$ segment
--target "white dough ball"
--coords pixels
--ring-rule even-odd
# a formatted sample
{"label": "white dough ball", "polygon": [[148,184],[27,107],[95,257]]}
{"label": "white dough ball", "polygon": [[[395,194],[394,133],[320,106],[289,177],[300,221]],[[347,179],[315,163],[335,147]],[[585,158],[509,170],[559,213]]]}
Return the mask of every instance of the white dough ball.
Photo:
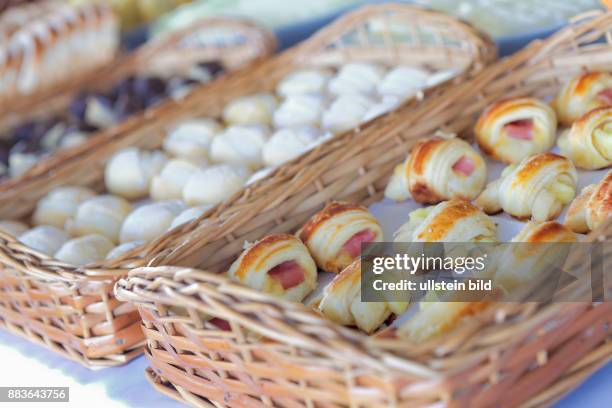
{"label": "white dough ball", "polygon": [[18,237],[24,233],[28,230],[28,226],[25,224],[17,221],[9,220],[0,220],[0,230],[13,236],[14,237]]}
{"label": "white dough ball", "polygon": [[321,131],[317,128],[309,126],[299,126],[301,127],[288,128],[282,129],[274,133],[263,149],[263,157],[265,165],[270,166],[278,166],[297,157],[303,153],[316,145],[318,139],[322,137]]}
{"label": "white dough ball", "polygon": [[229,127],[223,132],[218,135],[212,142],[210,151],[211,159],[218,163],[233,163],[244,164],[252,168],[257,168],[262,166],[262,150],[264,145],[269,137],[269,131],[267,127],[256,125],[236,125]]}
{"label": "white dough ball", "polygon": [[396,96],[403,100],[412,96],[427,86],[427,82],[429,75],[426,71],[412,67],[397,67],[387,73],[378,86],[378,93],[383,96],[388,95]]}
{"label": "white dough ball", "polygon": [[131,250],[140,246],[144,245],[144,242],[138,241],[131,242],[127,242],[118,246],[114,248],[106,255],[106,259],[109,260],[113,259],[118,258]]}
{"label": "white dough ball", "polygon": [[172,222],[169,228],[169,230],[186,223],[191,221],[199,217],[214,206],[212,205],[202,205],[200,206],[192,207],[185,210],[178,215]]}
{"label": "white dough ball", "polygon": [[310,94],[303,94],[299,95],[293,95],[284,100],[277,110],[274,112],[273,119],[274,126],[279,128],[303,125],[318,125],[324,108],[324,99],[322,95]]}
{"label": "white dough ball", "polygon": [[364,63],[350,63],[343,66],[339,71],[336,76],[329,81],[328,90],[333,95],[358,94],[373,94],[376,90],[377,85],[382,79],[385,73],[383,68],[374,64]]}
{"label": "white dough ball", "polygon": [[222,130],[222,126],[213,119],[196,119],[184,122],[173,128],[166,137],[163,144],[164,150],[170,154],[177,157],[196,158],[207,158],[210,144],[214,136]]}
{"label": "white dough ball", "polygon": [[191,162],[183,159],[172,159],[166,163],[160,174],[156,175],[152,181],[150,194],[152,199],[159,201],[163,200],[182,199],[182,191],[190,176],[197,171],[200,167],[195,165]]}
{"label": "white dough ball", "polygon": [[74,216],[66,221],[65,229],[73,236],[82,236],[95,234],[104,236],[113,242],[117,243],[119,238],[119,232],[124,220],[132,210],[132,207],[128,201],[120,197],[111,195],[103,195],[90,198],[80,204]]}
{"label": "white dough ball", "polygon": [[72,239],[63,244],[61,248],[55,253],[55,258],[69,264],[78,266],[85,265],[105,259],[106,255],[113,249],[114,245],[111,241],[102,235],[92,234]]}
{"label": "white dough ball", "polygon": [[52,190],[38,202],[37,206],[32,218],[33,225],[52,225],[63,229],[67,219],[74,215],[79,205],[84,201],[94,196],[94,192],[88,188],[75,186],[65,186],[56,188]]}
{"label": "white dough ball", "polygon": [[164,234],[168,229],[174,219],[185,209],[185,205],[180,201],[174,200],[172,201],[165,201],[153,203],[140,207],[127,216],[121,228],[120,235],[120,243],[125,243],[134,241],[149,242]]}
{"label": "white dough ball", "polygon": [[217,204],[229,198],[241,189],[251,173],[246,166],[234,164],[220,164],[199,171],[193,174],[185,186],[183,192],[183,198],[186,203],[191,206],[207,204]]}
{"label": "white dough ball", "polygon": [[272,115],[277,106],[276,98],[272,94],[266,93],[258,93],[237,98],[227,104],[224,109],[223,114],[224,121],[229,125],[254,124],[271,125]]}
{"label": "white dough ball", "polygon": [[29,247],[50,256],[54,255],[57,251],[69,238],[68,233],[63,230],[53,226],[47,225],[42,225],[29,230],[18,237],[20,241]]}
{"label": "white dough ball", "polygon": [[374,106],[374,101],[366,96],[354,94],[356,95],[343,95],[336,99],[327,111],[323,112],[322,127],[327,130],[333,133],[339,133],[353,129],[363,122],[363,119],[368,111]]}
{"label": "white dough ball", "polygon": [[277,84],[276,91],[281,96],[286,97],[297,94],[317,94],[325,92],[328,82],[332,75],[330,71],[319,69],[305,69],[301,70],[295,71],[286,76]]}
{"label": "white dough ball", "polygon": [[400,98],[396,96],[390,95],[386,95],[377,103],[371,106],[364,116],[363,121],[365,122],[382,115],[387,113],[397,108],[402,102]]}
{"label": "white dough ball", "polygon": [[136,199],[144,196],[148,194],[151,181],[155,175],[159,174],[167,161],[167,157],[160,151],[143,151],[134,147],[130,147],[119,151],[110,159],[106,166],[105,173],[105,181],[107,189],[110,192],[128,199]]}

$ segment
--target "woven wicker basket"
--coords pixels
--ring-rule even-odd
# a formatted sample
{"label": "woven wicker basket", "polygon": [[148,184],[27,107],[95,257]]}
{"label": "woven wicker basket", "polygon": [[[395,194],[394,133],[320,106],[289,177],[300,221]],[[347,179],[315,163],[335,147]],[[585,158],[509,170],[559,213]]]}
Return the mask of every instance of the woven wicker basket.
{"label": "woven wicker basket", "polygon": [[[404,5],[385,5],[364,8],[337,21],[298,47],[262,63],[237,71],[195,91],[182,101],[167,101],[88,141],[74,150],[54,155],[52,165],[31,171],[26,177],[0,184],[0,217],[16,219],[29,216],[40,198],[54,187],[69,184],[102,187],[104,163],[116,151],[126,146],[160,147],[167,127],[183,118],[201,115],[218,115],[227,100],[246,93],[272,89],[279,78],[296,67],[311,64],[335,65],[352,60],[368,60],[392,64],[406,62],[440,68],[456,67],[465,70],[461,77],[474,74],[495,57],[495,49],[491,42],[469,27],[450,17]],[[110,365],[122,363],[139,353],[144,342],[139,325],[139,316],[134,306],[120,303],[113,295],[112,286],[116,279],[126,274],[128,269],[149,264],[162,252],[166,241],[173,241],[183,233],[179,227],[156,242],[137,249],[116,260],[79,268],[62,263],[33,251],[6,234],[0,234],[0,322],[9,329],[48,346],[86,365]],[[385,37],[382,43],[368,44],[368,36],[354,35],[373,22],[384,22],[383,27],[407,28],[425,36],[404,36],[397,42]]]}
{"label": "woven wicker basket", "polygon": [[[147,342],[146,353],[152,366],[147,375],[158,390],[194,406],[307,406],[395,407],[432,406],[469,407],[549,405],[612,357],[612,303],[497,304],[445,336],[419,345],[392,338],[373,338],[333,324],[302,305],[286,302],[232,283],[218,275],[197,270],[160,266],[136,269],[115,285],[116,296],[139,307]],[[415,142],[441,129],[469,137],[476,118],[486,105],[503,97],[524,94],[550,98],[566,80],[584,70],[612,70],[612,13],[586,16],[544,42],[536,42],[515,55],[495,63],[469,82],[439,89],[422,104],[415,103],[364,127],[360,132],[351,132],[280,168],[270,178],[252,186],[204,220],[187,225],[180,236],[162,243],[166,250],[155,259],[154,265],[195,265],[213,272],[224,271],[241,251],[245,240],[251,242],[269,233],[293,231],[332,198],[366,204],[380,200],[394,165],[402,160]],[[612,219],[588,236],[588,240],[609,240],[612,235]],[[201,318],[208,315],[228,321],[232,330],[223,331]],[[612,248],[606,245],[603,270],[612,270]]]}

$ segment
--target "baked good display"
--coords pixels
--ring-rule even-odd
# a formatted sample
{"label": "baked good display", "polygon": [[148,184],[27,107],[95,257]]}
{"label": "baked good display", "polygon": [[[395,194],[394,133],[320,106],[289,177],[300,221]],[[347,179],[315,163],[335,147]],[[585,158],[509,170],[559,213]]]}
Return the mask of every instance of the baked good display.
{"label": "baked good display", "polygon": [[317,94],[294,94],[288,96],[279,106],[274,112],[273,117],[273,125],[278,128],[281,128],[304,125],[316,125],[320,122],[322,113],[325,106],[325,100],[323,95]]}
{"label": "baked good display", "polygon": [[269,137],[269,130],[266,126],[252,125],[236,125],[230,126],[216,136],[212,141],[210,148],[210,157],[214,162],[221,163],[235,163],[255,169],[262,166],[262,149]]}
{"label": "baked good display", "polygon": [[125,219],[132,210],[132,207],[128,201],[120,197],[109,195],[102,195],[89,198],[81,203],[76,210],[73,216],[66,220],[65,228],[72,236],[76,237],[95,234],[103,236],[114,243],[119,243],[119,232]]}
{"label": "baked good display", "polygon": [[612,215],[612,171],[611,169],[599,183],[586,186],[571,204],[566,214],[565,225],[575,232],[580,233],[586,233],[598,228],[605,221]]}
{"label": "baked good display", "polygon": [[129,199],[135,199],[143,197],[148,194],[153,177],[161,172],[167,161],[167,156],[163,153],[159,151],[147,151],[141,150],[135,147],[130,147],[119,151],[113,155],[106,165],[105,170],[105,183],[106,187],[110,193]]}
{"label": "baked good display", "polygon": [[332,103],[328,109],[323,112],[321,123],[322,128],[335,134],[344,132],[354,128],[364,121],[363,119],[370,109],[374,106],[375,102],[371,97],[357,93],[358,94],[342,94]]}
{"label": "baked good display", "polygon": [[571,159],[577,167],[589,170],[593,170],[612,166],[612,106],[595,109],[587,113],[574,122],[569,131],[562,134],[558,141],[558,145],[560,150],[563,155]]}
{"label": "baked good display", "polygon": [[229,277],[250,287],[281,298],[298,302],[303,300],[316,286],[317,276],[317,268],[306,246],[296,237],[286,234],[274,234],[266,237],[248,246],[231,266],[228,272]]}
{"label": "baked good display", "polygon": [[537,99],[528,97],[517,97],[501,100],[491,105],[482,113],[477,122],[475,128],[476,141],[481,150],[495,159],[507,163],[516,163],[533,154],[545,152],[553,146],[556,138],[557,120],[554,110],[546,103]]}
{"label": "baked good display", "polygon": [[231,125],[250,125],[254,124],[265,125],[270,125],[272,122],[272,117],[274,112],[277,107],[277,101],[275,95],[268,93],[258,93],[237,98],[227,104],[223,111],[223,118],[226,124]]}
{"label": "baked good display", "polygon": [[383,232],[376,218],[364,207],[344,202],[331,202],[319,212],[311,217],[296,234],[307,246],[319,268],[327,272],[338,273],[346,267],[356,258],[360,255],[362,243],[383,241]]}
{"label": "baked good display", "polygon": [[377,88],[378,93],[383,96],[394,96],[402,100],[407,99],[426,87],[427,81],[430,76],[429,73],[421,69],[407,66],[401,66],[388,71],[378,85]]}
{"label": "baked good display", "polygon": [[263,147],[262,156],[264,164],[271,167],[278,166],[297,157],[318,144],[326,140],[326,138],[318,128],[311,126],[300,126],[281,129],[273,134]]}
{"label": "baked good display", "polygon": [[565,157],[549,152],[529,156],[517,164],[508,166],[503,172],[500,178],[490,183],[476,200],[476,204],[488,214],[494,214],[503,211],[519,219],[527,219],[531,218],[536,221],[544,221],[556,218],[567,203],[568,205],[575,196],[577,181],[577,172],[572,162]]}
{"label": "baked good display", "polygon": [[367,63],[356,62],[349,63],[341,67],[336,75],[328,81],[328,92],[333,95],[375,94],[378,83],[382,81],[385,71],[383,67],[373,64]]}
{"label": "baked good display", "polygon": [[569,81],[560,91],[554,100],[553,104],[560,122],[565,126],[569,126],[585,114],[594,109],[612,105],[612,75],[607,72],[587,72],[577,76]]}
{"label": "baked good display", "polygon": [[72,239],[64,243],[59,250],[55,254],[55,258],[72,265],[84,265],[99,261],[104,260],[109,252],[113,249],[114,245],[109,239],[101,235],[91,234]]}
{"label": "baked good display", "polygon": [[181,201],[175,200],[173,201],[162,201],[143,205],[137,208],[127,216],[121,226],[119,234],[119,243],[124,244],[130,242],[138,241],[147,243],[164,234],[169,228],[173,221],[186,207]]}
{"label": "baked good display", "polygon": [[286,98],[292,95],[309,94],[322,94],[326,92],[328,81],[332,77],[332,73],[330,70],[311,68],[313,69],[303,69],[292,72],[285,76],[276,86],[276,93],[282,97]]}
{"label": "baked good display", "polygon": [[249,169],[243,165],[233,164],[219,164],[199,170],[192,174],[183,188],[183,199],[188,205],[192,206],[208,204],[217,204],[227,199],[240,190],[244,185],[251,173]]}
{"label": "baked good display", "polygon": [[456,138],[444,139],[438,136],[418,142],[404,162],[396,166],[389,182],[385,190],[385,196],[395,201],[401,201],[411,198],[418,203],[427,204],[433,204],[454,198],[459,198],[471,200],[477,197],[484,187],[486,180],[486,164],[480,155],[464,140]]}
{"label": "baked good display", "polygon": [[216,120],[207,118],[200,118],[182,122],[173,128],[164,139],[163,147],[165,151],[174,156],[179,157],[202,159],[208,158],[209,150],[210,145],[214,136],[222,130],[221,126]]}
{"label": "baked good display", "polygon": [[37,226],[25,232],[18,237],[20,241],[29,247],[42,253],[52,257],[69,238],[68,233],[63,230],[53,226],[45,225]]}
{"label": "baked good display", "polygon": [[153,200],[166,200],[181,199],[183,195],[183,191],[184,187],[191,176],[202,167],[194,164],[187,159],[170,159],[165,165],[159,174],[155,175],[152,179],[150,189],[150,195]]}
{"label": "baked good display", "polygon": [[52,190],[38,202],[32,218],[33,225],[51,225],[61,229],[64,228],[67,219],[73,216],[82,202],[96,195],[91,189],[83,187],[73,186],[62,186]]}

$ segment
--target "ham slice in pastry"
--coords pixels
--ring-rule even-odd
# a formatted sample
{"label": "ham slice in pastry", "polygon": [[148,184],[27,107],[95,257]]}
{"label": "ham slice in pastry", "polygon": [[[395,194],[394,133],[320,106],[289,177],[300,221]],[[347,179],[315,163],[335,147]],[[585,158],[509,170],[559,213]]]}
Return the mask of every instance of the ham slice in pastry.
{"label": "ham slice in pastry", "polygon": [[410,198],[421,204],[433,204],[454,198],[459,198],[471,200],[477,197],[484,187],[486,180],[486,164],[480,155],[464,140],[454,138],[448,139],[435,137],[419,142],[405,161],[397,166],[385,190],[385,196],[396,201],[401,201]]}
{"label": "ham slice in pastry", "polygon": [[520,97],[502,100],[488,107],[479,118],[475,128],[476,140],[481,150],[496,159],[506,163],[516,163],[530,155],[547,151],[553,146],[556,136],[557,120],[554,110],[547,104],[535,98]]}
{"label": "ham slice in pastry", "polygon": [[612,171],[609,171],[605,177],[597,184],[590,185],[584,188],[581,193],[571,204],[568,210],[565,223],[572,231],[579,233],[586,233],[598,228],[601,225],[612,215]]}
{"label": "ham slice in pastry", "polygon": [[305,245],[297,238],[291,235],[283,234],[272,234],[250,245],[231,266],[228,273],[229,278],[252,288],[283,299],[300,302],[315,288],[317,279],[317,268]]}
{"label": "ham slice in pastry", "polygon": [[592,72],[582,74],[572,79],[565,85],[557,96],[553,103],[555,109],[560,122],[565,126],[569,126],[575,121],[591,110],[602,107],[609,106],[612,104],[612,74],[605,72]]}

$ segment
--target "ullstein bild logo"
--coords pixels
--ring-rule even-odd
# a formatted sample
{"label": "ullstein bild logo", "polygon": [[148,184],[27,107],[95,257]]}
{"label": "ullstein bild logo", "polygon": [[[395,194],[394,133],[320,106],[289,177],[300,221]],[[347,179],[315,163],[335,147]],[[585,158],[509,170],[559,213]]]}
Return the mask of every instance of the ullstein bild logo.
{"label": "ullstein bild logo", "polygon": [[446,301],[450,302],[469,301],[514,302],[518,301],[541,302],[593,302],[610,301],[612,294],[612,243],[399,243],[383,242],[363,244],[361,259],[361,297],[364,302]]}

